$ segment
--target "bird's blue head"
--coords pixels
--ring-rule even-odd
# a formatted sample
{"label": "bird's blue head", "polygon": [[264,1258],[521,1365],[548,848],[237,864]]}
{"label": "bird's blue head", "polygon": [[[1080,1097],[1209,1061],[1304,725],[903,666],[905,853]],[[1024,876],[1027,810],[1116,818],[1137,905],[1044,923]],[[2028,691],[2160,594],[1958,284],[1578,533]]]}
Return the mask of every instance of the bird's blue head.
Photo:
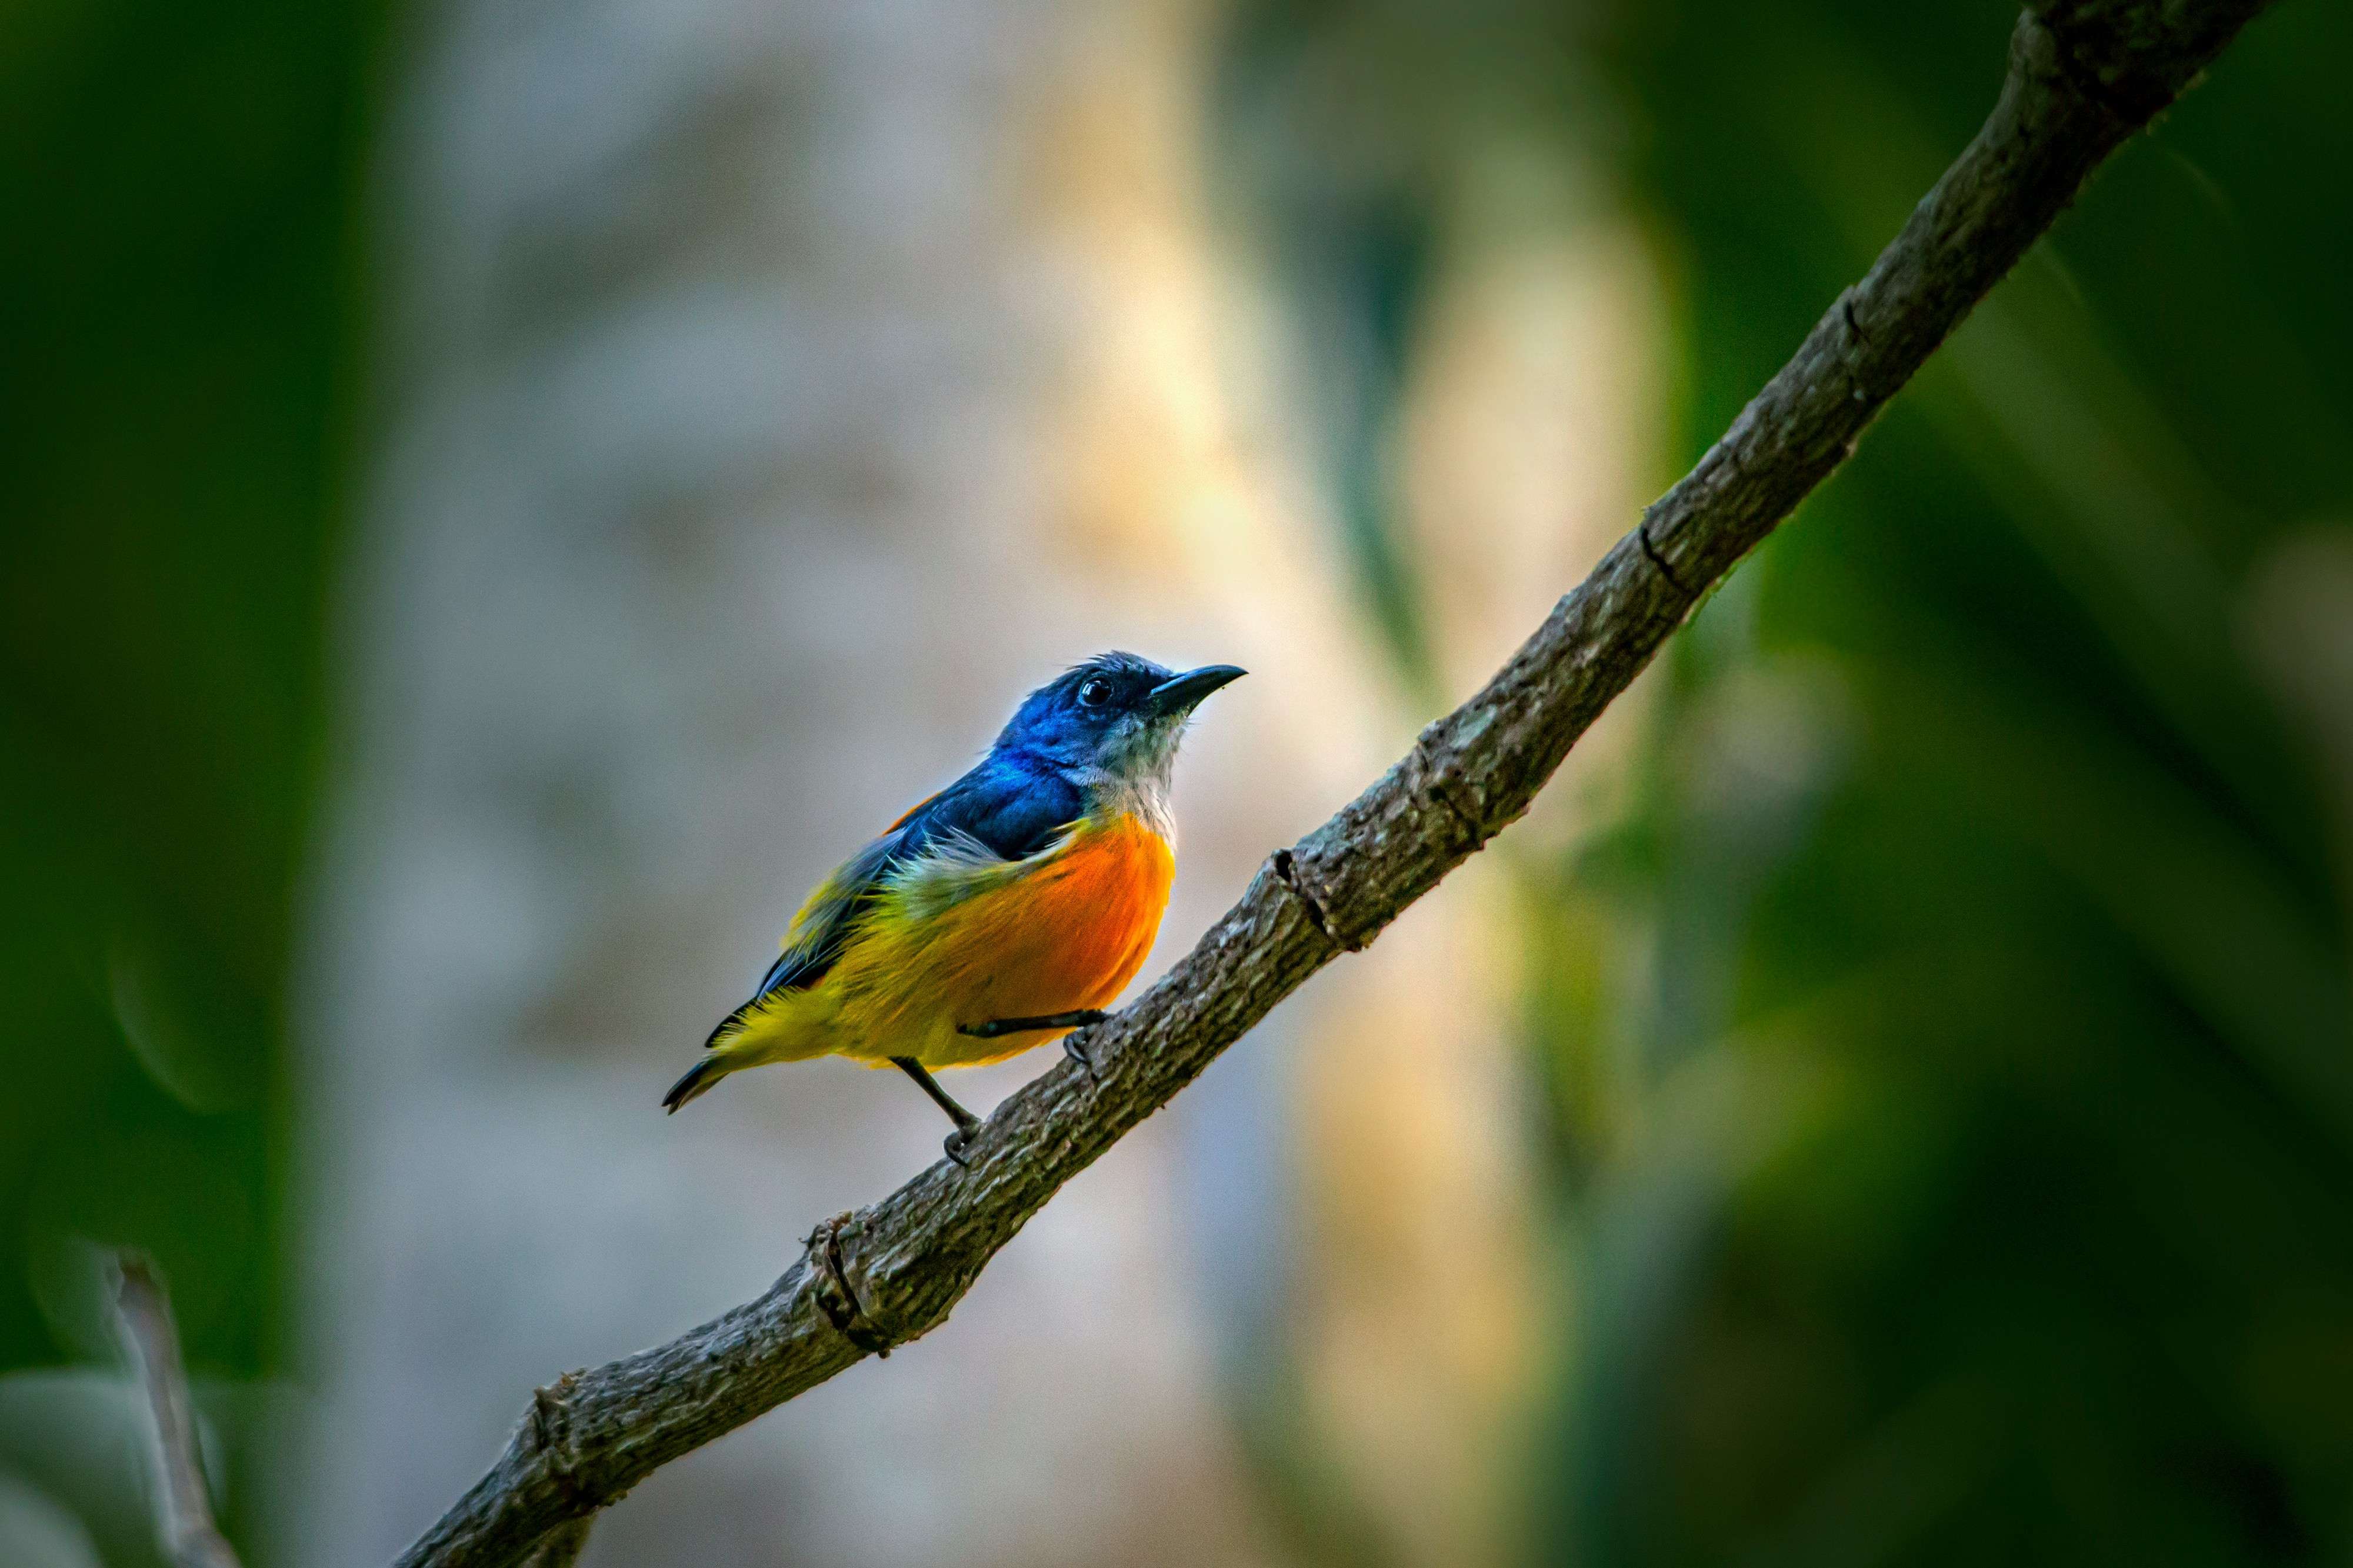
{"label": "bird's blue head", "polygon": [[1207,696],[1246,673],[1235,666],[1216,664],[1179,674],[1135,655],[1112,651],[1078,665],[1029,696],[997,739],[997,752],[1050,768],[1084,787],[1164,788],[1181,735],[1194,710]]}

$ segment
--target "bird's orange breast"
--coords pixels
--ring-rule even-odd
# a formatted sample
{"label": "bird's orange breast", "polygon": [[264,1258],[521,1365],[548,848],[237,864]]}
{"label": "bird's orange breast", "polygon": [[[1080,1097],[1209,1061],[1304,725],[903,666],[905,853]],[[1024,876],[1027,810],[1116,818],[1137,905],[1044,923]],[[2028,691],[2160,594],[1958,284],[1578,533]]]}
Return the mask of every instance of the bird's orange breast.
{"label": "bird's orange breast", "polygon": [[845,1032],[856,1040],[835,1047],[859,1056],[915,1055],[928,1066],[972,1065],[1017,1054],[1068,1031],[1051,1030],[981,1039],[957,1034],[957,1026],[1109,1006],[1133,979],[1150,952],[1167,904],[1174,871],[1173,853],[1162,836],[1135,816],[1124,813],[1079,823],[1061,845],[997,882],[917,921],[881,910],[844,963]]}
{"label": "bird's orange breast", "polygon": [[[1062,852],[1007,892],[1044,941],[1035,944],[1038,966],[1033,979],[1042,994],[1069,999],[1036,1008],[1038,1013],[1107,1006],[1134,976],[1151,948],[1168,900],[1175,866],[1166,840],[1134,816],[1122,815],[1102,826],[1082,825]],[[995,1016],[1022,1016],[1026,1008]]]}

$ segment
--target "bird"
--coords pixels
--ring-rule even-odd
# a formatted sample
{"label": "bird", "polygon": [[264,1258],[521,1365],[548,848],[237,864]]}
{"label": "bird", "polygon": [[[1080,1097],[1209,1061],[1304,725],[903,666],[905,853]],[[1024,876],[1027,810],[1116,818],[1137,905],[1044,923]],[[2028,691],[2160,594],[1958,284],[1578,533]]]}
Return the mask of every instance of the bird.
{"label": "bird", "polygon": [[1134,654],[1113,651],[1075,665],[1026,697],[982,760],[952,784],[916,805],[815,887],[790,922],[776,957],[748,998],[712,1030],[702,1057],[668,1090],[662,1104],[672,1113],[739,1069],[833,1054],[903,1071],[955,1124],[944,1146],[959,1165],[979,1120],[942,1089],[931,1069],[997,1062],[1056,1038],[1092,1074],[1093,1067],[1068,1035],[1100,1019],[1145,961],[1166,908],[1176,862],[1169,783],[1180,740],[1199,704],[1246,671],[1223,663],[1176,672]]}

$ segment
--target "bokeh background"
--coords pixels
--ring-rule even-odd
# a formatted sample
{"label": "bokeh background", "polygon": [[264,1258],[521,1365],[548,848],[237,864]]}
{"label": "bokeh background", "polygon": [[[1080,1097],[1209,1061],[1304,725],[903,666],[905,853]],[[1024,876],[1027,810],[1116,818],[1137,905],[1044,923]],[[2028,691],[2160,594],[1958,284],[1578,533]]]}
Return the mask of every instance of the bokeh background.
{"label": "bokeh background", "polygon": [[[135,1424],[99,1294],[103,1247],[150,1248],[174,1285],[231,1534],[255,1565],[381,1563],[488,1464],[535,1383],[669,1336],[761,1289],[818,1218],[875,1197],[936,1153],[937,1115],[902,1083],[830,1062],[743,1079],[672,1121],[655,1103],[818,875],[976,753],[1027,687],[1104,646],[1254,670],[1206,710],[1178,776],[1184,869],[1155,966],[1179,953],[1270,849],[1320,820],[1477,680],[1714,436],[1898,225],[1991,102],[2013,9],[1999,2],[947,0],[146,5],[22,0],[0,18],[0,1561],[17,1568],[153,1563]],[[2353,187],[2353,12],[2289,0],[2093,190],[1584,744],[1533,815],[1365,954],[1335,966],[1033,1223],[941,1330],[660,1473],[599,1522],[591,1564],[2322,1563],[2353,1557],[2353,300],[2343,282]],[[1038,1068],[1018,1061],[954,1086],[986,1103]]]}

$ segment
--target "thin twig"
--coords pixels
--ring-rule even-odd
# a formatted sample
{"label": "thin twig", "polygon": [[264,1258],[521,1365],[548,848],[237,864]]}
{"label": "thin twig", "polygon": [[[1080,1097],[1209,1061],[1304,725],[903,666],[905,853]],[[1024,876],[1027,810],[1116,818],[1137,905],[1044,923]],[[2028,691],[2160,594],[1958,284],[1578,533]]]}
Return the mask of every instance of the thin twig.
{"label": "thin twig", "polygon": [[216,1525],[202,1462],[195,1419],[169,1297],[150,1258],[127,1251],[117,1257],[116,1318],[123,1350],[145,1394],[153,1431],[152,1457],[158,1538],[164,1556],[178,1568],[239,1568],[237,1556]]}
{"label": "thin twig", "polygon": [[1364,948],[1399,912],[1523,813],[1577,737],[1640,671],[1704,594],[1845,459],[1874,416],[2067,206],[2094,168],[2188,87],[2267,0],[2034,0],[2012,34],[2008,73],[1990,117],[1860,283],[1844,292],[1725,435],[1469,702],[1426,730],[1406,757],[1322,828],[1274,857],[1194,951],[1134,1005],[1086,1034],[1094,1076],[1064,1064],[1012,1095],[974,1135],[960,1165],[939,1163],[878,1204],[818,1226],[807,1250],[765,1294],[670,1343],[565,1379],[541,1399],[495,1467],[399,1560],[403,1568],[504,1568],[525,1558],[547,1532],[610,1503],[655,1469],[852,1365],[936,1328],[990,1258],[1057,1190],[1172,1097],[1303,981],[1342,952]]}

